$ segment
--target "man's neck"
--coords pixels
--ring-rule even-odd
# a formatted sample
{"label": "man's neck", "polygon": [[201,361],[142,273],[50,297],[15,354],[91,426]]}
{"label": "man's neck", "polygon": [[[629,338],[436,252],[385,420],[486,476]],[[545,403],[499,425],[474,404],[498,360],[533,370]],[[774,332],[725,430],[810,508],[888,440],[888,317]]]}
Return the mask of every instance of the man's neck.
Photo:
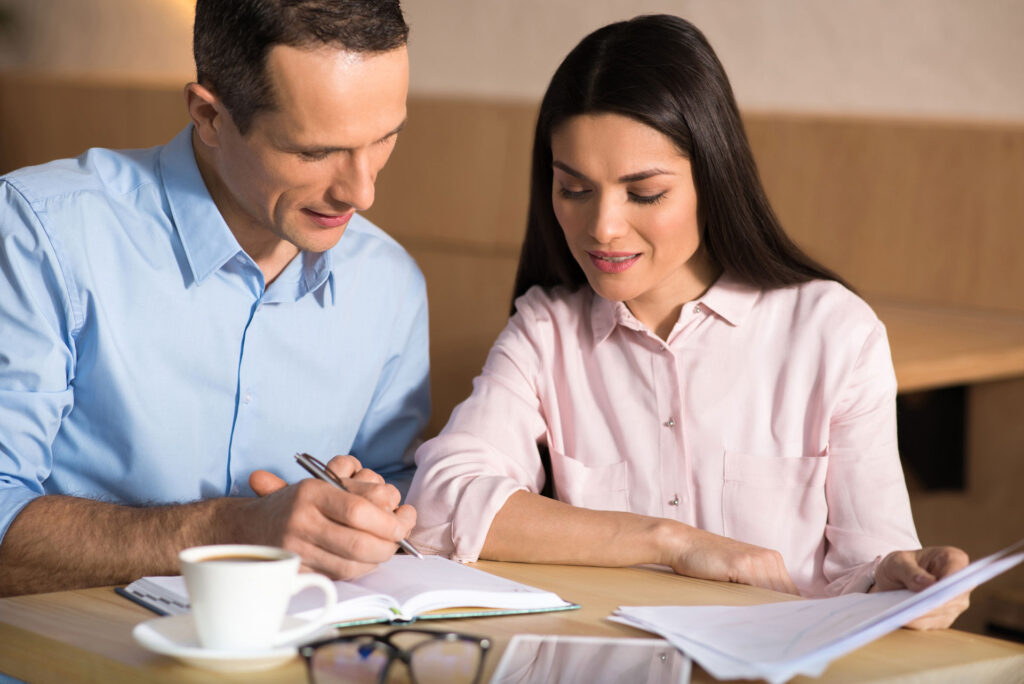
{"label": "man's neck", "polygon": [[192,147],[200,174],[215,204],[229,228],[244,252],[251,257],[263,273],[265,286],[269,286],[299,253],[297,247],[262,227],[242,211],[232,199],[216,170],[211,151],[198,140],[193,132]]}

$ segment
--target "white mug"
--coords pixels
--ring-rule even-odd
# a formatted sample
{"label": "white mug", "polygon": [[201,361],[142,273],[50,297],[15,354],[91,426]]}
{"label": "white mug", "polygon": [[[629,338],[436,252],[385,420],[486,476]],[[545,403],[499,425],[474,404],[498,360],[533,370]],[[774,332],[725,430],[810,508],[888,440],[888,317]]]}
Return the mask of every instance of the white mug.
{"label": "white mug", "polygon": [[[298,555],[276,547],[252,545],[213,545],[189,548],[179,552],[179,560],[188,591],[192,614],[200,644],[207,649],[256,651],[298,641],[319,631],[324,625],[327,612],[337,601],[336,589],[331,581],[320,574],[299,574],[300,560]],[[290,598],[300,590],[311,586],[320,589],[324,595],[324,607],[316,617],[301,626],[283,630],[282,625]]]}

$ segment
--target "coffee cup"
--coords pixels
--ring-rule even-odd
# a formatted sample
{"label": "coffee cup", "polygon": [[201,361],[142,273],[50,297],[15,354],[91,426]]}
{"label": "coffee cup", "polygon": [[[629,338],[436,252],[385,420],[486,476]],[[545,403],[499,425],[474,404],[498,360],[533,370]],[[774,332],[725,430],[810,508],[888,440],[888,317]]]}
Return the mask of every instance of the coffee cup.
{"label": "coffee cup", "polygon": [[[201,646],[208,649],[239,651],[256,651],[299,641],[316,633],[324,626],[327,612],[337,601],[336,590],[332,582],[324,576],[310,573],[299,573],[300,557],[292,552],[270,546],[248,545],[212,545],[189,548],[179,552],[180,567],[185,579],[197,634]],[[308,587],[315,587],[324,594],[324,607],[315,617],[302,625],[287,629],[282,628],[290,597]]]}

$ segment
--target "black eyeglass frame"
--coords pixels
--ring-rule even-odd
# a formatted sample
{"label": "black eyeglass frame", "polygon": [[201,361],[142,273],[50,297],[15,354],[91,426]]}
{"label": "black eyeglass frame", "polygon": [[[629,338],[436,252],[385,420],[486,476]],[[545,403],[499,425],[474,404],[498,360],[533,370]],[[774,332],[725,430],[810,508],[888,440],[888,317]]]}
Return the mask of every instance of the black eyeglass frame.
{"label": "black eyeglass frame", "polygon": [[[439,640],[448,641],[462,641],[475,642],[480,650],[480,657],[471,684],[478,684],[483,670],[483,664],[491,645],[491,639],[484,637],[451,631],[411,628],[397,628],[382,634],[370,633],[344,634],[304,645],[298,649],[306,664],[308,680],[314,684],[313,663],[314,654],[319,648],[336,643],[344,643],[369,638],[387,646],[388,659],[378,675],[378,682],[384,682],[392,666],[396,660],[402,661],[408,670],[411,681],[416,684],[416,675],[412,667],[412,654],[421,647]],[[431,637],[406,650],[399,647],[393,643],[392,636],[404,633],[414,633]]]}

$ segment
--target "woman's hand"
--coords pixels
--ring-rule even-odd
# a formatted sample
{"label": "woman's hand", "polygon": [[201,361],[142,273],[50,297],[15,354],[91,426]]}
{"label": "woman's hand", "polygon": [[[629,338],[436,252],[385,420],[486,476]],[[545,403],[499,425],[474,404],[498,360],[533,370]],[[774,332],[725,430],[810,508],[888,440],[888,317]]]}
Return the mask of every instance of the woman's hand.
{"label": "woman's hand", "polygon": [[[896,551],[885,556],[876,569],[875,583],[870,592],[906,589],[916,592],[930,586],[940,579],[967,566],[969,559],[967,554],[959,548],[948,546],[935,546],[913,551]],[[921,630],[948,628],[952,623],[969,605],[969,591],[904,626]]]}
{"label": "woman's hand", "polygon": [[694,528],[687,528],[685,538],[669,553],[665,563],[677,573],[691,577],[733,582],[766,588],[795,595],[799,593],[786,568],[781,554],[777,551],[745,543]]}

